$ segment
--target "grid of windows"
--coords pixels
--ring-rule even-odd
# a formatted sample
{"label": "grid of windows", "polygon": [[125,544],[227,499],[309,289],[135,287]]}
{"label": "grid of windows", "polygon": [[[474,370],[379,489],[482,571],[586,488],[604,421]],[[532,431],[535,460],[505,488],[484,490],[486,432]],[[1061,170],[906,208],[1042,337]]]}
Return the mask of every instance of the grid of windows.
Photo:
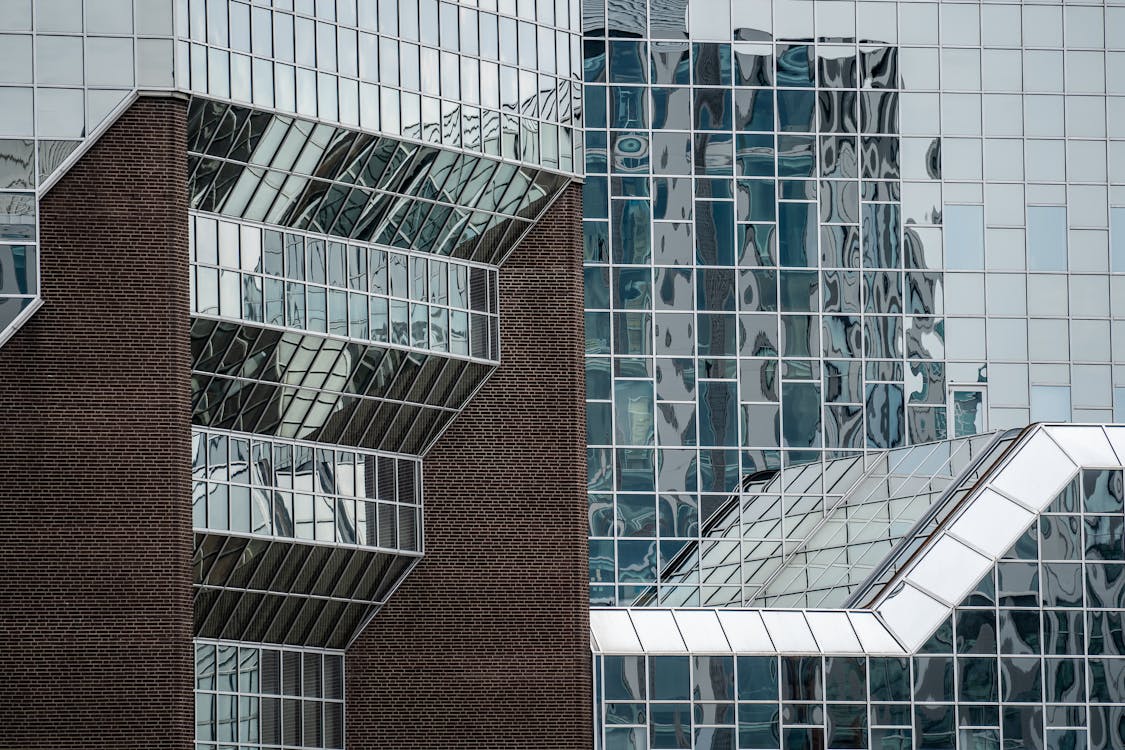
{"label": "grid of windows", "polygon": [[259,438],[255,436],[214,431],[193,430],[193,524],[195,529],[416,552],[421,552],[421,497],[420,460],[412,457],[340,449],[330,446]]}
{"label": "grid of windows", "polygon": [[1122,145],[1124,7],[1070,4],[815,2],[767,0],[618,4],[593,0],[584,4],[586,156],[585,204],[589,481],[592,555],[616,573],[592,582],[594,604],[627,604],[632,600],[600,584],[630,582],[633,570],[660,567],[697,534],[654,523],[641,532],[619,521],[638,508],[707,522],[744,477],[761,470],[1048,420],[1111,421],[1125,402],[1118,359],[1125,310],[1118,237],[1125,199]]}
{"label": "grid of windows", "polygon": [[[990,434],[907,447],[864,458],[859,456],[806,465],[747,484],[713,513],[698,544],[690,543],[654,570],[634,567],[627,571],[631,577],[619,597],[640,605],[728,607],[749,606],[830,608],[841,606],[921,519],[938,506],[951,507],[968,494],[981,474],[1011,443],[1015,436]],[[599,577],[613,574],[602,557],[596,559]],[[620,540],[617,546],[629,555],[629,545],[646,545],[646,541]],[[637,597],[641,581],[656,582]]]}
{"label": "grid of windows", "polygon": [[568,172],[574,170],[579,85],[578,0],[506,1],[467,4],[434,0],[295,0],[249,3],[236,0],[178,0],[178,75],[184,86],[203,94],[402,137],[530,163]]}
{"label": "grid of windows", "polygon": [[7,0],[0,14],[0,345],[11,331],[8,327],[35,304],[39,291],[37,190],[136,87],[165,88],[172,87],[173,17],[171,0],[136,0],[105,0]]}
{"label": "grid of windows", "polygon": [[494,264],[500,264],[546,206],[568,183],[568,178],[555,173],[321,124],[194,97],[189,112],[189,192],[193,209],[401,248]]}
{"label": "grid of windows", "polygon": [[270,647],[265,645],[198,640],[195,644],[195,750],[301,750],[342,749],[344,745],[344,652]]}
{"label": "grid of windows", "polygon": [[329,237],[299,234],[197,214],[193,218],[190,245],[193,265],[191,313],[396,346],[493,361],[499,361],[497,282],[496,269],[364,245],[349,244]]}
{"label": "grid of windows", "polygon": [[1125,643],[1122,639],[1121,610],[1125,603],[1125,486],[1120,469],[1083,469],[963,600],[911,658],[783,654],[779,656],[598,656],[595,660],[599,710],[598,741],[601,748],[734,748],[760,750],[795,747],[924,749],[929,748],[1113,748],[1125,743]]}
{"label": "grid of windows", "polygon": [[420,455],[460,410],[494,366],[480,362],[328,338],[197,318],[192,321],[193,351],[193,421],[238,431],[332,443],[342,442],[371,449]]}

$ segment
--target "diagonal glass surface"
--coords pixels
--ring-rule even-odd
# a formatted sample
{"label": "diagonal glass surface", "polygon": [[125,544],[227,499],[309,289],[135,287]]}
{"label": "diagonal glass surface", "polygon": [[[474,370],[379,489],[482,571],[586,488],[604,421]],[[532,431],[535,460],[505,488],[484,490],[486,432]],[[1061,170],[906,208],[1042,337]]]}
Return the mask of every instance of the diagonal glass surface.
{"label": "diagonal glass surface", "polygon": [[564,175],[372,135],[226,103],[194,97],[189,115],[189,190],[193,209],[392,247],[499,264],[569,181]]}
{"label": "diagonal glass surface", "polygon": [[972,488],[980,474],[1015,436],[1004,437],[1003,433],[991,433],[890,451],[879,457],[872,469],[828,514],[795,554],[789,555],[777,573],[752,597],[761,606],[842,607],[846,598],[922,520],[933,516],[933,511],[951,507]]}
{"label": "diagonal glass surface", "polygon": [[[988,434],[791,467],[745,477],[740,494],[732,495],[704,526],[701,542],[686,547],[661,570],[661,584],[695,584],[700,586],[704,606],[839,607],[919,523],[931,518],[937,508],[948,508],[967,493],[980,475],[1010,442],[1015,434]],[[654,586],[639,595],[634,606],[653,606],[662,595]],[[666,596],[658,601],[663,605],[672,604]]]}

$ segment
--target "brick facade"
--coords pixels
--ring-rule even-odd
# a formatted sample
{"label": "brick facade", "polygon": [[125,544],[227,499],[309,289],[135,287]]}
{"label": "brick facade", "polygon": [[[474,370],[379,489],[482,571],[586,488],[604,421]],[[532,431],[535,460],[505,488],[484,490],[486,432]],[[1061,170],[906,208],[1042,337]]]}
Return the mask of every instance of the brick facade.
{"label": "brick facade", "polygon": [[41,201],[42,309],[0,351],[0,672],[0,748],[190,748],[193,734],[191,568],[186,102],[169,98],[141,98]]}
{"label": "brick facade", "polygon": [[424,472],[426,557],[347,652],[347,730],[349,750],[384,748],[554,748],[580,750],[592,745],[587,570],[581,188],[574,183],[507,261],[500,273],[502,365],[426,457]]}

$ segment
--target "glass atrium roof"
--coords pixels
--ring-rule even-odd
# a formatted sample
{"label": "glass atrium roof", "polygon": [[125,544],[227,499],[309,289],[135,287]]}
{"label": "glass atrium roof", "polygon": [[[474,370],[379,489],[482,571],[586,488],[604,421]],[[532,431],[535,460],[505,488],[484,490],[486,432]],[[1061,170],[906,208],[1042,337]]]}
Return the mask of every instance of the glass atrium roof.
{"label": "glass atrium roof", "polygon": [[[1081,468],[1104,469],[1125,466],[1125,426],[1035,425],[1027,428],[878,454],[828,512],[814,510],[824,518],[810,529],[799,546],[758,589],[754,602],[776,605],[765,609],[677,610],[640,608],[591,610],[592,645],[596,653],[736,652],[741,653],[871,653],[867,641],[894,642],[908,653],[920,647],[989,570],[1055,500]],[[861,609],[835,610],[847,591],[855,591],[846,603],[861,602]],[[852,467],[831,466],[834,478],[844,477]],[[796,601],[807,610],[784,609]],[[760,481],[764,489],[773,486],[770,478]]]}
{"label": "glass atrium roof", "polygon": [[[1014,437],[1016,432],[987,434],[804,465],[750,476],[704,526],[702,543],[688,547],[670,561],[661,578],[672,583],[699,581],[708,595],[703,603],[710,606],[760,605],[765,606],[838,607],[921,519],[932,517],[934,507],[964,496],[981,471]],[[637,603],[650,604],[656,592],[646,592]]]}

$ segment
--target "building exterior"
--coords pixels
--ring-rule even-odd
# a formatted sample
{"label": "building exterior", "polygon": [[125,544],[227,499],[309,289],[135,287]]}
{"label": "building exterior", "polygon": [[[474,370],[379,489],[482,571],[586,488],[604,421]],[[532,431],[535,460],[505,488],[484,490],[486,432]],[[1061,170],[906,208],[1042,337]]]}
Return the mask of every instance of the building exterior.
{"label": "building exterior", "polygon": [[1087,750],[1125,747],[1125,480],[1125,327],[1125,191],[1125,4],[850,0],[0,0],[0,567],[0,747],[291,750],[394,747],[769,750]]}
{"label": "building exterior", "polygon": [[1120,714],[1125,685],[1105,623],[1117,617],[1122,535],[1115,528],[1121,452],[1107,450],[1117,432],[1078,426],[1029,427],[1038,422],[1106,423],[1122,418],[1121,281],[1121,56],[1125,10],[1113,3],[838,2],[791,0],[584,3],[585,237],[590,588],[597,748],[1107,748],[1125,745]]}
{"label": "building exterior", "polygon": [[1122,375],[1114,372],[1118,257],[1112,221],[1121,215],[1117,154],[1121,10],[1113,5],[787,2],[593,3],[585,5],[587,366],[591,491],[592,602],[625,605],[649,584],[659,583],[666,604],[707,604],[714,593],[663,585],[658,570],[693,538],[741,479],[756,472],[1050,420],[1112,421]]}
{"label": "building exterior", "polygon": [[[3,0],[0,5],[0,448],[6,581],[0,604],[0,727],[2,747],[342,748],[522,744],[544,695],[565,688],[556,720],[536,719],[561,749],[591,743],[582,442],[580,24],[577,2],[378,0]],[[542,643],[530,663],[509,653],[511,642]],[[491,696],[501,684],[527,696],[501,705]],[[509,514],[529,519],[513,535]]]}

